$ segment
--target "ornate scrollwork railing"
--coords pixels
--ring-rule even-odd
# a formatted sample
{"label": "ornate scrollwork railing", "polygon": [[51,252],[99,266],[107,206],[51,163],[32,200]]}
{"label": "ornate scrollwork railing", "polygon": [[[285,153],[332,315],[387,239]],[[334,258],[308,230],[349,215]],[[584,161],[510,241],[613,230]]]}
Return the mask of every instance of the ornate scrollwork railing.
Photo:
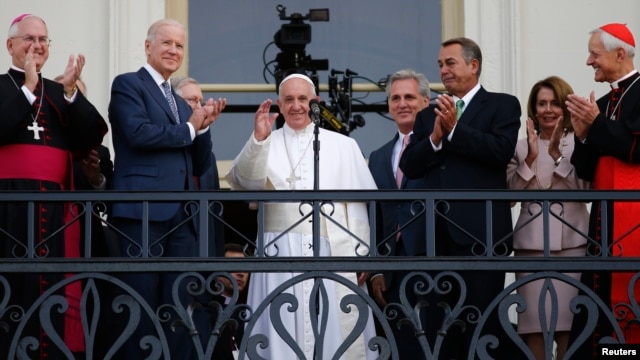
{"label": "ornate scrollwork railing", "polygon": [[[469,358],[495,358],[495,348],[508,347],[524,357],[532,355],[514,328],[514,316],[534,305],[540,314],[548,358],[551,354],[558,312],[556,281],[578,288],[580,292],[570,303],[572,313],[586,315],[587,321],[569,345],[566,356],[570,357],[592,332],[598,322],[608,324],[611,333],[598,339],[600,344],[625,343],[626,329],[620,327],[622,319],[640,320],[640,307],[634,289],[639,287],[638,258],[614,256],[612,248],[621,240],[608,238],[605,230],[599,244],[601,251],[584,257],[560,258],[556,257],[534,258],[505,256],[499,249],[506,239],[475,239],[493,252],[479,249],[474,257],[439,257],[436,253],[434,223],[449,221],[446,209],[454,201],[511,202],[528,201],[530,214],[545,220],[557,219],[573,231],[579,232],[555,206],[563,201],[609,202],[614,201],[640,201],[640,192],[497,191],[493,192],[361,191],[277,192],[220,192],[149,193],[97,192],[2,193],[0,204],[22,202],[28,205],[28,217],[39,202],[72,202],[78,211],[72,221],[83,221],[83,256],[75,259],[50,257],[46,250],[53,238],[70,224],[66,224],[47,238],[37,241],[35,231],[30,231],[27,239],[15,238],[4,229],[0,229],[5,251],[0,267],[0,350],[8,358],[33,358],[45,344],[29,330],[35,326],[45,330],[52,342],[45,345],[55,347],[63,357],[74,358],[79,355],[67,346],[59,326],[60,319],[69,313],[71,307],[64,290],[71,284],[80,284],[82,291],[78,310],[86,358],[121,358],[125,341],[133,336],[141,323],[148,322],[152,332],[137,342],[149,358],[169,358],[171,353],[167,336],[176,329],[187,330],[195,359],[210,359],[226,331],[245,329],[245,335],[239,345],[240,358],[260,359],[260,350],[273,340],[263,334],[251,332],[258,318],[269,311],[277,332],[300,359],[305,354],[279,317],[279,313],[295,312],[306,306],[318,316],[313,318],[314,352],[318,358],[340,358],[353,343],[372,316],[379,325],[377,335],[368,339],[367,346],[379,353],[380,359],[399,359],[397,343],[392,326],[410,327],[422,350],[415,358],[437,358],[447,337],[465,331],[472,332]],[[357,240],[370,255],[355,254],[351,257],[276,257],[266,251],[250,252],[270,246],[263,236],[263,212],[265,203],[285,201],[310,205],[299,216],[305,221],[322,218],[331,223],[331,203],[352,200],[366,203],[369,210],[370,238]],[[92,253],[92,219],[101,216],[104,227],[117,235],[124,235],[102,212],[112,202],[142,202],[145,215],[153,202],[183,202],[199,220],[199,256],[195,258],[165,259],[160,239],[141,238],[141,248],[131,249],[129,257],[95,257]],[[376,201],[405,201],[413,203],[414,217],[400,231],[421,216],[426,228],[426,256],[400,258],[388,255],[388,245],[395,235],[376,241]],[[634,272],[628,285],[629,302],[608,306],[589,288],[567,273],[585,271]],[[460,273],[466,271],[491,271],[528,274],[506,285],[503,291],[485,308],[470,307],[468,300],[471,296]],[[381,308],[367,292],[342,275],[347,272],[404,271],[400,300]],[[329,307],[326,285],[347,287],[350,292],[334,310],[343,315],[357,309],[359,317],[334,353],[329,354],[322,344],[327,333],[325,313],[314,310]],[[242,302],[237,283],[231,274],[238,271],[274,273],[291,272],[297,274],[284,282],[257,307],[252,308]],[[152,306],[120,276],[124,274],[145,272],[176,273],[172,302]],[[243,259],[209,258],[210,221],[238,236],[249,256]],[[37,276],[41,274],[66,274],[28,303],[15,302],[15,297],[24,284],[15,283],[25,275]],[[257,203],[256,238],[241,227],[234,227],[224,210],[230,202]],[[516,292],[520,287],[535,281],[542,282],[539,303],[529,304]],[[313,285],[310,304],[302,303],[289,293],[292,287],[310,280]],[[425,323],[420,311],[435,307],[442,315],[434,325]],[[485,333],[484,326],[492,315],[498,317],[502,333]],[[223,277],[234,285],[233,292],[225,302]],[[186,292],[196,300],[185,303],[179,292]],[[204,329],[199,324],[202,316],[209,316]],[[549,228],[545,225],[545,244],[549,244]],[[596,242],[588,234],[580,232],[590,244]],[[491,215],[483,220],[491,225]],[[299,219],[292,219],[292,229]],[[441,297],[452,301],[438,301]],[[550,299],[547,307],[543,299]]]}

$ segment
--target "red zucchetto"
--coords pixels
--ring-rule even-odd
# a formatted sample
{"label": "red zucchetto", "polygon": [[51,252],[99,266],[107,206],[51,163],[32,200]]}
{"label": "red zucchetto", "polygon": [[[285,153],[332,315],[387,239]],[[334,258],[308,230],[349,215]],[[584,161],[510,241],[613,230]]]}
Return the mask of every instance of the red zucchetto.
{"label": "red zucchetto", "polygon": [[599,28],[635,48],[635,43],[634,36],[625,24],[619,23],[612,23],[604,25]]}

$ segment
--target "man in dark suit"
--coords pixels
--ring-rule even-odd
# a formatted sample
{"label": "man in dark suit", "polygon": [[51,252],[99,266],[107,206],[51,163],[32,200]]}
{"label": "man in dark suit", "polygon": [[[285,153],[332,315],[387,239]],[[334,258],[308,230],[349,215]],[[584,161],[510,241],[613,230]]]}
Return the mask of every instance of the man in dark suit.
{"label": "man in dark suit", "polygon": [[[178,191],[195,189],[194,176],[201,176],[211,165],[212,146],[209,126],[217,117],[226,104],[226,99],[209,99],[204,106],[194,110],[172,90],[168,80],[182,63],[186,41],[186,31],[183,25],[174,20],[165,19],[154,22],[149,28],[145,45],[147,64],[138,71],[117,76],[112,83],[109,117],[113,131],[115,156],[113,190],[133,190]],[[192,257],[197,255],[198,245],[196,232],[198,227],[196,209],[183,203],[150,203],[148,209],[148,253],[143,253],[143,204],[134,203],[113,203],[113,224],[123,234],[119,238],[121,255],[125,257]],[[157,310],[160,304],[173,304],[183,309],[194,300],[193,296],[187,296],[184,284],[173,284],[178,274],[125,274],[122,279],[140,294],[153,310]],[[192,356],[193,344],[189,334],[190,329],[178,325],[175,331],[169,328],[174,321],[167,321],[165,331],[174,358],[188,358]],[[149,350],[143,352],[140,343],[144,335],[155,334],[150,321],[143,321],[130,341],[126,354],[129,358],[142,358],[149,355]],[[175,304],[170,295],[173,287],[180,290],[180,304]]]}
{"label": "man in dark suit", "polygon": [[[233,311],[230,317],[231,321],[224,326],[219,337],[211,359],[222,360],[233,360],[238,358],[238,351],[243,339],[245,322],[241,320],[241,312],[246,301],[247,297],[247,286],[251,275],[247,272],[233,272],[228,275],[234,278],[237,287],[235,287],[230,278],[221,275],[217,280],[224,285],[224,290],[217,300],[222,305],[221,309],[225,311]],[[224,256],[228,258],[245,258],[245,250],[240,244],[234,243],[227,243],[224,247]],[[222,320],[218,319],[219,323]]]}
{"label": "man in dark suit", "polygon": [[[413,130],[415,119],[418,112],[429,106],[429,83],[424,75],[409,69],[404,69],[393,74],[388,78],[386,88],[389,112],[397,126],[397,132],[390,141],[370,154],[368,165],[378,189],[426,189],[424,178],[406,179],[398,169],[399,160]],[[376,235],[378,251],[382,256],[425,256],[425,225],[424,216],[416,216],[425,208],[411,202],[388,201],[378,203],[377,209],[379,222]],[[370,281],[372,295],[382,308],[389,302],[400,303],[401,282],[408,272],[385,273],[374,273]],[[400,358],[410,358],[423,353],[413,331],[407,327],[397,328],[395,321],[392,326]],[[413,305],[418,300],[409,285],[403,289]],[[408,140],[403,142],[404,137]]]}
{"label": "man in dark suit", "polygon": [[[184,99],[194,110],[204,105],[204,98],[198,82],[194,79],[190,77],[176,77],[171,80],[172,87],[178,95]],[[225,250],[224,231],[225,229],[223,223],[210,215],[209,218],[209,256],[216,257],[220,257],[224,256]],[[219,175],[215,153],[212,152],[212,166],[203,174],[195,178],[196,184],[196,189],[205,191],[220,189]],[[209,209],[210,213],[221,216],[224,208],[215,202]]]}
{"label": "man in dark suit", "polygon": [[[105,146],[101,144],[85,153],[79,154],[78,158],[74,160],[73,167],[73,178],[75,190],[103,190],[110,189],[113,176],[113,164],[109,149]],[[108,213],[107,207],[102,203],[94,203],[93,210],[89,209],[86,211],[93,211],[92,222],[91,257],[98,257],[113,256],[117,254],[116,244],[107,242],[106,231],[102,223],[102,217]],[[86,97],[87,93],[86,85],[80,78],[76,82],[77,89]],[[53,79],[54,81],[61,82],[64,77],[62,73]],[[84,234],[84,219],[81,219],[81,233]],[[84,241],[81,245],[81,252],[85,254]]]}
{"label": "man in dark suit", "polygon": [[[437,96],[436,107],[423,110],[417,117],[412,138],[401,159],[400,167],[407,178],[414,179],[425,177],[427,189],[447,189],[484,190],[506,189],[506,168],[514,152],[520,125],[521,108],[517,98],[508,94],[487,92],[479,83],[482,63],[481,50],[475,42],[466,38],[454,38],[443,43],[438,58],[441,79],[449,94]],[[509,202],[494,202],[491,207],[492,223],[492,247],[488,247],[486,220],[487,213],[484,202],[452,201],[437,204],[438,215],[436,219],[436,256],[503,256],[511,253],[511,242],[509,233],[513,230]],[[466,286],[466,295],[460,291],[449,294],[447,301],[453,307],[456,296],[464,296],[465,305],[475,306],[484,315],[488,305],[504,287],[505,272],[464,271],[459,272]],[[442,328],[447,334],[442,354],[447,358],[466,358],[475,326],[467,323],[461,339],[453,328]],[[500,344],[504,344],[496,314],[494,310],[484,326],[481,333],[499,336]]]}

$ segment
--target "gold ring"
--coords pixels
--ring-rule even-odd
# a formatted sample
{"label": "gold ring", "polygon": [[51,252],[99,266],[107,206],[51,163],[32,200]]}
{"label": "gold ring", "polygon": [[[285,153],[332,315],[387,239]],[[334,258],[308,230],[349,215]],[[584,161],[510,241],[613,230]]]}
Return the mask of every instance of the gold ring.
{"label": "gold ring", "polygon": [[444,114],[448,114],[449,111],[447,110],[442,113]]}

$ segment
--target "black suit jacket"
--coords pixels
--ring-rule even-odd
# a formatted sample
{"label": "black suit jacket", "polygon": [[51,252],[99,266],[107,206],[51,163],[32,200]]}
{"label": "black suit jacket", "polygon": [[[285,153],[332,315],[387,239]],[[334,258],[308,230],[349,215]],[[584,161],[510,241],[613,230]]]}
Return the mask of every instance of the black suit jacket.
{"label": "black suit jacket", "polygon": [[[406,177],[415,179],[424,177],[427,189],[480,190],[498,190],[507,189],[506,176],[506,168],[515,150],[520,125],[521,107],[516,97],[507,94],[487,92],[482,86],[466,107],[455,128],[451,141],[445,138],[440,151],[435,152],[429,138],[433,129],[436,115],[432,106],[418,113],[411,141],[403,153],[400,164]],[[485,202],[453,201],[446,204],[439,204],[438,208],[449,221],[445,221],[443,217],[436,218],[436,229],[439,239],[452,241],[461,247],[472,247],[473,254],[486,254],[486,215]],[[508,235],[512,230],[510,206],[509,202],[493,202],[493,242],[503,241],[501,246],[494,247],[497,254],[510,253],[512,246],[512,241]]]}
{"label": "black suit jacket", "polygon": [[[97,214],[100,213],[109,214],[109,204],[94,204],[93,210],[86,209],[89,211],[93,211],[95,215],[92,218],[92,249],[91,254],[95,257],[103,257],[116,255],[114,244],[107,244],[107,239],[101,219]],[[105,178],[105,190],[110,188],[113,176],[113,162],[112,162],[109,149],[103,145],[99,145],[96,149],[100,160],[99,166],[101,172]],[[81,159],[74,161],[74,178],[75,190],[88,191],[96,190],[85,175],[80,164]],[[84,235],[84,217],[81,222],[83,226],[82,231]]]}
{"label": "black suit jacket", "polygon": [[[376,236],[379,247],[379,252],[384,255],[386,250],[383,246],[387,243],[391,248],[390,255],[397,255],[395,237],[391,234],[414,218],[414,214],[423,210],[419,204],[410,202],[397,202],[378,202],[379,219],[381,223],[377,228],[378,232]],[[370,154],[368,165],[378,189],[396,190],[397,186],[391,163],[393,148],[398,139],[398,133],[392,140]],[[413,256],[426,254],[425,235],[425,223],[424,216],[421,216],[401,231],[401,235],[406,254],[402,255]],[[424,177],[409,180],[405,175],[401,185],[401,189],[426,189],[426,182]],[[393,236],[382,244],[381,244],[388,236]]]}
{"label": "black suit jacket", "polygon": [[[217,360],[234,360],[233,351],[239,349],[244,335],[244,327],[246,323],[241,320],[239,311],[235,311],[231,316],[231,319],[235,321],[236,328],[234,328],[234,324],[230,321],[224,328],[219,336],[211,358]],[[213,301],[217,301],[226,310],[225,298],[222,296],[215,296]]]}
{"label": "black suit jacket", "polygon": [[[225,252],[224,249],[225,241],[224,232],[225,230],[223,222],[215,218],[210,214],[214,214],[222,217],[224,208],[218,203],[212,203],[208,209],[209,213],[209,256],[216,257],[223,257]],[[212,165],[203,175],[198,178],[199,186],[199,190],[207,191],[216,190],[220,190],[219,175],[216,158],[214,153],[212,153]]]}

